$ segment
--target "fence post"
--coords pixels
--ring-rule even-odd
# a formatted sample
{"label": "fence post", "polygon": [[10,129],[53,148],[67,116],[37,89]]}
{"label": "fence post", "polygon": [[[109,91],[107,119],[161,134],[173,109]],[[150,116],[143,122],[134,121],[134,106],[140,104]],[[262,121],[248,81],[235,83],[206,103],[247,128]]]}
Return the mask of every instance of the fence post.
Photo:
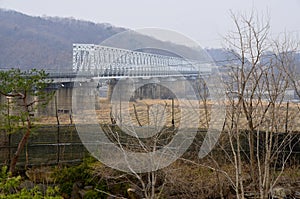
{"label": "fence post", "polygon": [[171,120],[172,124],[173,129],[175,126],[174,113],[174,98],[172,98],[172,122]]}
{"label": "fence post", "polygon": [[57,123],[57,164],[59,164],[60,158],[60,137],[59,139],[60,135],[60,124],[58,115],[57,100],[57,96],[55,96],[55,111]]}
{"label": "fence post", "polygon": [[12,131],[10,116],[10,99],[11,99],[10,97],[6,97],[7,101],[7,111],[8,127],[8,156],[9,160],[8,161],[8,165],[10,165],[11,159],[11,129]]}
{"label": "fence post", "polygon": [[289,107],[289,100],[286,105],[286,114],[285,127],[285,133],[288,133],[288,121],[289,109],[288,111]]}
{"label": "fence post", "polygon": [[8,165],[10,165],[11,159],[11,134],[9,134],[8,137],[8,154],[9,152],[8,157],[9,155]]}

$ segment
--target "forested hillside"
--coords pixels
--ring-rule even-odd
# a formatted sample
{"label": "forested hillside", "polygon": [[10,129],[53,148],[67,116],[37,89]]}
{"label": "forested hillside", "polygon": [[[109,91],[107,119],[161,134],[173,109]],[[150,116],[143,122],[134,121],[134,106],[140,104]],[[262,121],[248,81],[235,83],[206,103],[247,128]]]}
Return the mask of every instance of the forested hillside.
{"label": "forested hillside", "polygon": [[72,43],[93,43],[97,44],[112,35],[125,30],[124,28],[115,27],[109,24],[96,24],[91,22],[81,21],[73,19],[57,18],[52,18],[32,17],[17,12],[0,10],[0,68],[9,68],[13,67],[30,68],[49,68],[53,69],[66,68],[71,68],[72,62]]}

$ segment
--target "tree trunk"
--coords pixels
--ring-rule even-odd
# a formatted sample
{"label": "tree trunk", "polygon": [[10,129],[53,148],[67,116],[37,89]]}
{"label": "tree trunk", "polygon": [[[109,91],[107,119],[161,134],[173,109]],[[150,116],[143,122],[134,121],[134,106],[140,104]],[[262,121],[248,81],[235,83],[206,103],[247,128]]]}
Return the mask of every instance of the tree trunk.
{"label": "tree trunk", "polygon": [[27,142],[31,132],[31,122],[29,114],[30,112],[28,107],[26,93],[25,94],[22,100],[23,102],[23,106],[25,110],[25,113],[27,113],[26,120],[27,123],[26,132],[23,136],[20,142],[19,142],[17,150],[13,156],[11,162],[9,170],[13,176],[14,172],[15,174],[15,169],[17,161],[18,161],[19,157]]}
{"label": "tree trunk", "polygon": [[26,133],[23,136],[20,142],[19,142],[17,150],[13,156],[11,162],[9,171],[13,174],[14,174],[15,170],[16,164],[23,149],[30,135],[31,130],[30,123],[29,121],[28,121]]}
{"label": "tree trunk", "polygon": [[249,138],[249,145],[250,161],[250,166],[251,178],[253,182],[257,179],[256,177],[255,170],[256,172],[256,167],[255,165],[256,163],[254,149],[254,130],[251,130],[249,133],[248,140]]}

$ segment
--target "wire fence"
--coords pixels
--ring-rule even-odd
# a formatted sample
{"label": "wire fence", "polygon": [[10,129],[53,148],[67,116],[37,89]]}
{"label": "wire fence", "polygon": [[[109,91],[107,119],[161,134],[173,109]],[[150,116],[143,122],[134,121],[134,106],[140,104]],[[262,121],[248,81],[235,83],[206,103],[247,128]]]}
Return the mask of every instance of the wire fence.
{"label": "wire fence", "polygon": [[[69,164],[77,162],[81,162],[84,158],[88,156],[88,152],[83,145],[77,133],[74,125],[52,125],[50,126],[38,126],[32,129],[32,133],[25,148],[21,154],[17,165],[20,166],[56,165],[61,164]],[[0,165],[5,165],[9,164],[10,160],[17,148],[18,144],[21,139],[23,133],[21,129],[19,132],[12,134],[7,134],[3,130],[0,135],[1,136],[0,147]]]}
{"label": "wire fence", "polygon": [[[89,153],[82,143],[74,125],[44,125],[42,126],[37,126],[33,128],[32,133],[28,142],[20,157],[17,165],[20,167],[27,166],[45,166],[77,163],[83,161],[84,158],[89,156]],[[17,148],[18,144],[21,139],[23,133],[22,130],[13,134],[8,134],[4,131],[0,131],[0,165],[8,165],[10,160]],[[291,138],[289,142],[290,144],[282,148],[280,154],[284,155],[286,154],[292,153],[290,158],[293,163],[291,164],[300,164],[300,133],[297,132],[290,134]],[[224,140],[221,138],[215,147],[212,153],[222,159],[224,153],[231,154],[231,149],[226,139]],[[199,129],[198,133],[193,143],[187,151],[186,155],[191,153],[196,155],[207,132]],[[249,148],[247,141],[247,132],[244,132],[242,138],[243,149],[246,155]],[[278,140],[284,139],[286,133],[282,133],[275,138]],[[262,137],[261,139],[262,143],[260,143],[262,148],[265,144]],[[127,142],[129,141],[126,137],[122,141]],[[113,126],[112,124],[107,126]]]}

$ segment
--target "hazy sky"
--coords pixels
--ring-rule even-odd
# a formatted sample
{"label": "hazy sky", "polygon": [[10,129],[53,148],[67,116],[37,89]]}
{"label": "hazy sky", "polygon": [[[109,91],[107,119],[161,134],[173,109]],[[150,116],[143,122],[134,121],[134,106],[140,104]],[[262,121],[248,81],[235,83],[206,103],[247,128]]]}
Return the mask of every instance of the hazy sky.
{"label": "hazy sky", "polygon": [[183,34],[197,41],[203,47],[214,47],[221,46],[221,39],[228,31],[233,29],[232,21],[230,17],[230,9],[234,12],[250,12],[253,8],[260,13],[269,14],[271,21],[271,28],[272,34],[277,35],[285,31],[291,32],[299,37],[300,33],[300,0],[208,0],[204,1],[200,0],[113,0],[53,0],[49,1],[41,0],[0,0],[0,8],[11,9],[31,15],[40,16],[49,16],[72,17],[78,19],[82,19],[102,23],[110,23],[116,26],[120,26],[133,29],[151,27],[163,28],[173,30]]}

